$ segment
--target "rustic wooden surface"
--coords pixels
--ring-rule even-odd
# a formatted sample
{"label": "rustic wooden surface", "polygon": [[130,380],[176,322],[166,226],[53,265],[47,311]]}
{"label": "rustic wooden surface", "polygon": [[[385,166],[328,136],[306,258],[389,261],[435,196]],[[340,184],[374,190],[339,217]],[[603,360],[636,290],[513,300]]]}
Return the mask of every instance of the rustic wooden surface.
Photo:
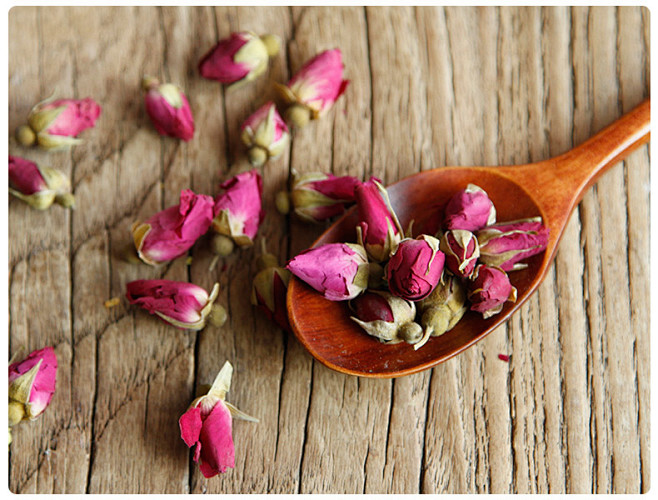
{"label": "rustic wooden surface", "polygon": [[[306,248],[322,230],[278,215],[272,195],[286,185],[292,169],[379,177],[387,183],[420,170],[449,165],[515,164],[544,159],[571,149],[649,95],[649,12],[635,7],[418,8],[346,7],[61,8],[15,7],[9,13],[9,131],[22,123],[32,104],[56,90],[59,96],[94,97],[104,108],[97,127],[83,134],[86,143],[69,152],[51,153],[20,149],[10,139],[9,152],[61,169],[72,176],[78,208],[72,212],[56,207],[42,214],[13,199],[9,206],[9,350],[55,345],[59,363],[57,390],[50,407],[38,421],[16,427],[10,453],[9,490],[24,493],[233,493],[646,492],[649,488],[649,153],[646,145],[611,170],[590,190],[572,217],[553,266],[539,291],[511,320],[473,348],[428,372],[392,380],[362,379],[335,373],[312,359],[292,336],[279,331],[251,309],[249,293],[256,249],[233,254],[208,273],[211,257],[204,239],[193,248],[191,266],[182,258],[161,269],[124,263],[116,254],[128,242],[131,222],[176,203],[182,187],[213,195],[219,182],[247,167],[238,132],[242,119],[273,94],[271,81],[284,81],[317,51],[340,46],[351,86],[328,116],[297,133],[287,154],[263,169],[267,215],[259,233],[283,260]],[[236,466],[224,475],[204,480],[179,436],[177,421],[201,385],[209,383],[227,358],[236,366],[229,400],[261,423],[235,422]],[[176,330],[125,303],[108,310],[103,302],[123,294],[127,280],[158,277],[192,281],[209,289],[217,280],[231,320],[221,329],[210,327],[199,333]],[[239,28],[280,35],[285,42],[266,76],[233,92],[199,77],[195,64],[216,40]],[[139,84],[144,73],[180,84],[190,97],[198,132],[189,145],[158,137],[145,116]],[[509,364],[499,359],[498,353],[510,354]]]}

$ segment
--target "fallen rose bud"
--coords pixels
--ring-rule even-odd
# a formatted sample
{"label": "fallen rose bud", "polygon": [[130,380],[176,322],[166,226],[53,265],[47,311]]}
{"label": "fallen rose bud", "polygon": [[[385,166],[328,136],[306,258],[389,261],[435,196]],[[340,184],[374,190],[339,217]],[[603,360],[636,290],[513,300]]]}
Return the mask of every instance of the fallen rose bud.
{"label": "fallen rose bud", "polygon": [[232,422],[234,418],[255,422],[259,420],[242,412],[226,401],[226,395],[230,388],[233,369],[232,365],[227,361],[219,372],[207,394],[194,400],[187,411],[180,417],[179,422],[181,437],[189,448],[194,447],[193,459],[197,463],[204,477],[209,478],[224,472],[235,465],[235,450],[232,432]]}
{"label": "fallen rose bud", "polygon": [[29,146],[37,143],[42,149],[64,149],[83,142],[75,137],[80,133],[89,128],[94,127],[95,123],[101,112],[100,106],[91,98],[86,98],[81,100],[69,99],[53,100],[49,98],[39,103],[33,107],[28,116],[28,124],[17,128],[16,137],[19,143],[25,146]]}
{"label": "fallen rose bud", "polygon": [[214,204],[214,218],[212,222],[212,229],[217,233],[213,240],[213,249],[216,254],[225,256],[231,253],[235,244],[242,248],[251,246],[264,216],[262,208],[262,179],[256,168],[252,170],[239,174],[221,184],[222,192],[216,196]]}
{"label": "fallen rose bud", "polygon": [[287,311],[286,300],[287,287],[289,282],[291,273],[286,269],[280,267],[276,258],[273,254],[264,251],[257,260],[257,264],[259,271],[254,278],[252,285],[251,301],[252,305],[257,306],[266,316],[270,320],[286,331],[291,332]]}
{"label": "fallen rose bud", "polygon": [[496,219],[496,211],[494,206],[487,194],[483,189],[473,184],[469,184],[465,189],[458,192],[451,198],[445,208],[444,225],[446,229],[461,229],[474,232],[488,225],[495,223]]}
{"label": "fallen rose bud", "polygon": [[361,182],[354,176],[336,176],[332,174],[314,172],[295,176],[290,193],[283,193],[285,200],[277,198],[277,207],[281,213],[288,213],[289,207],[288,199],[292,202],[293,212],[302,219],[309,222],[320,222],[341,214],[345,211],[346,205],[355,201],[355,189]]}
{"label": "fallen rose bud", "polygon": [[227,84],[234,84],[252,81],[262,74],[267,69],[269,58],[277,54],[280,47],[280,38],[274,35],[267,35],[260,37],[251,32],[244,31],[232,33],[229,37],[221,40],[203,56],[198,66],[200,74],[205,78],[214,80]]}
{"label": "fallen rose bud", "polygon": [[250,163],[255,166],[260,166],[266,163],[270,159],[276,158],[282,154],[289,142],[290,134],[287,126],[279,114],[273,102],[268,102],[247,118],[241,128],[241,136],[242,142],[248,147],[248,155]]}
{"label": "fallen rose bud", "polygon": [[200,237],[207,232],[213,219],[213,198],[206,195],[198,195],[188,189],[181,192],[179,205],[175,205],[157,213],[144,222],[135,222],[131,230],[136,250],[141,260],[150,265],[157,265],[172,260],[185,254]]}
{"label": "fallen rose bud", "polygon": [[317,55],[307,62],[302,67],[285,86],[277,84],[277,88],[286,102],[291,105],[286,114],[286,120],[292,123],[297,127],[302,127],[312,120],[318,119],[330,109],[338,98],[343,94],[349,82],[348,80],[343,80],[343,71],[342,54],[339,48],[325,51]]}
{"label": "fallen rose bud", "polygon": [[206,326],[207,320],[216,326],[222,326],[227,317],[225,309],[220,304],[214,304],[219,294],[219,284],[215,284],[210,294],[199,286],[186,282],[166,280],[138,280],[127,283],[126,288],[126,298],[132,305],[137,305],[158,316],[169,324],[181,329],[201,330]]}
{"label": "fallen rose bud", "polygon": [[442,276],[445,258],[444,254],[439,249],[439,241],[434,237],[427,235],[422,235],[415,239],[405,239],[400,242],[397,249],[388,262],[385,269],[387,282],[390,290],[394,295],[413,301],[417,301],[425,298],[433,291]]}
{"label": "fallen rose bud", "polygon": [[9,165],[9,193],[27,203],[35,209],[45,210],[55,203],[67,208],[73,208],[75,203],[74,196],[70,192],[70,181],[65,175],[56,169],[48,168],[40,168],[34,163],[23,158],[9,155],[8,159]]}
{"label": "fallen rose bud", "polygon": [[517,294],[516,288],[512,286],[506,272],[498,268],[481,264],[476,267],[472,277],[472,281],[468,283],[468,299],[471,303],[470,310],[482,313],[484,320],[498,313],[502,310],[505,301],[516,302]]}
{"label": "fallen rose bud", "polygon": [[395,251],[404,234],[398,219],[390,203],[386,189],[374,177],[368,181],[357,185],[354,190],[360,221],[357,227],[357,234],[358,242],[363,245],[371,259],[377,262],[386,261]]}
{"label": "fallen rose bud", "polygon": [[431,329],[430,336],[438,336],[452,329],[463,316],[468,308],[466,301],[466,292],[465,288],[457,277],[451,275],[445,274],[431,294],[427,297],[418,303],[418,308],[421,315],[421,324],[425,330]]}
{"label": "fallen rose bud", "polygon": [[455,229],[446,231],[440,239],[440,249],[445,255],[445,266],[453,273],[457,276],[464,278],[470,277],[476,265],[480,253],[478,241],[474,234],[466,230]]}
{"label": "fallen rose bud", "polygon": [[549,229],[543,225],[541,217],[537,217],[502,223],[489,226],[477,232],[477,238],[480,244],[480,261],[486,265],[499,267],[506,271],[511,271],[526,268],[526,264],[518,263],[522,260],[544,251],[548,243]]}
{"label": "fallen rose bud", "polygon": [[142,82],[142,86],[145,91],[145,109],[158,133],[162,135],[178,138],[189,142],[193,137],[195,128],[194,121],[188,100],[179,87],[170,83],[160,83],[156,78],[145,77]]}
{"label": "fallen rose bud", "polygon": [[19,362],[10,363],[8,371],[9,419],[9,427],[13,426],[24,420],[33,420],[43,413],[49,404],[55,391],[57,368],[57,361],[53,347],[45,347],[45,348],[31,352],[26,358]]}
{"label": "fallen rose bud", "polygon": [[324,295],[328,300],[335,301],[349,300],[354,298],[366,289],[369,275],[367,255],[362,246],[348,243],[330,243],[306,250],[290,260],[286,267],[296,276]]}

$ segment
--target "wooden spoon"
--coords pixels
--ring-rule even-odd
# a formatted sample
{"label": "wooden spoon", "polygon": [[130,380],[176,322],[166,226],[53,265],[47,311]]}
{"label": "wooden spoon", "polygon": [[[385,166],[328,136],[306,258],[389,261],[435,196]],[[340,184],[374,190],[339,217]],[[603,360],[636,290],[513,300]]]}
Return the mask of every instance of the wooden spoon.
{"label": "wooden spoon", "polygon": [[[418,350],[406,343],[387,345],[368,335],[350,319],[350,313],[346,302],[331,302],[303,282],[293,277],[289,284],[287,303],[290,324],[297,338],[312,355],[329,368],[352,375],[383,378],[407,375],[430,368],[456,355],[483,338],[510,317],[540,285],[555,255],[560,238],[573,210],[589,187],[607,170],[650,139],[650,99],[646,101],[576,148],[552,159],[524,165],[495,167],[444,167],[418,173],[393,184],[387,188],[393,206],[404,228],[414,219],[414,234],[418,234],[436,216],[440,205],[444,203],[457,191],[472,183],[481,187],[488,193],[496,208],[500,222],[540,215],[551,233],[546,251],[527,260],[527,269],[508,273],[519,294],[516,303],[507,302],[501,313],[485,320],[479,314],[469,311],[452,330],[430,340]],[[333,242],[356,242],[357,209],[352,208],[317,239],[312,246]]]}

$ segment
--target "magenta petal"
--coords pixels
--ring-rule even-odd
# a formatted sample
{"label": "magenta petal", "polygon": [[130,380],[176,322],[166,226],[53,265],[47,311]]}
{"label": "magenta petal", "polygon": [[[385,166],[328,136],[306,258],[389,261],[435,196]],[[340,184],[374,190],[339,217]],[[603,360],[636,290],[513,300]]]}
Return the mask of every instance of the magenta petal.
{"label": "magenta petal", "polygon": [[47,132],[52,135],[68,136],[73,137],[86,129],[93,127],[101,112],[100,106],[91,98],[86,98],[82,100],[66,99],[56,100],[41,109],[48,109],[64,107],[63,111],[59,114],[52,124],[48,127]]}
{"label": "magenta petal", "polygon": [[9,155],[9,186],[25,195],[30,195],[44,190],[48,187],[36,164],[23,158]]}
{"label": "magenta petal", "polygon": [[198,407],[188,409],[180,418],[179,423],[181,437],[187,446],[191,447],[198,442],[202,426],[201,412]]}
{"label": "magenta petal", "polygon": [[200,73],[204,78],[216,80],[223,83],[232,83],[240,80],[246,76],[251,69],[247,64],[234,62],[234,56],[243,45],[249,41],[250,36],[244,33],[232,33],[229,37],[219,41],[200,61],[198,67]]}
{"label": "magenta petal", "polygon": [[145,97],[145,108],[156,130],[162,135],[179,138],[185,141],[192,140],[194,133],[194,122],[189,103],[185,95],[181,92],[182,107],[178,108],[173,107],[156,89],[149,90]]}
{"label": "magenta petal", "polygon": [[50,402],[55,391],[56,384],[57,362],[56,356],[53,348],[49,346],[42,349],[31,352],[23,361],[10,364],[8,370],[8,383],[10,384],[17,378],[26,373],[41,361],[39,370],[33,382],[30,394],[29,401],[31,405],[30,413],[35,417],[44,411]]}
{"label": "magenta petal", "polygon": [[235,464],[235,460],[234,445],[232,435],[232,419],[229,411],[223,401],[219,401],[204,421],[200,436],[200,440],[202,444],[200,470],[206,478],[225,472],[227,468],[233,468]]}
{"label": "magenta petal", "polygon": [[194,324],[202,319],[201,310],[207,305],[209,294],[202,288],[190,283],[166,280],[137,280],[126,284],[126,297],[131,304],[141,306],[152,314],[158,312],[172,319],[183,323]]}

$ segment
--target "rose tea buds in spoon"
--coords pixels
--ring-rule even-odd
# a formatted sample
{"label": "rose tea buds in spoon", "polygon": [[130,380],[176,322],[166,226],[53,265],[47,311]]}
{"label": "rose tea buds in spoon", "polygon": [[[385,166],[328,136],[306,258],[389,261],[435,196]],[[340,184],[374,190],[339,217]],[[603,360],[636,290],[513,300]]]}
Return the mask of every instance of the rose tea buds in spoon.
{"label": "rose tea buds in spoon", "polygon": [[62,172],[48,167],[40,168],[33,162],[20,157],[9,155],[9,193],[27,203],[35,209],[45,210],[55,203],[68,208],[74,208],[74,196],[70,192],[70,181]]}
{"label": "rose tea buds in spoon", "polygon": [[469,231],[456,229],[446,231],[440,239],[440,249],[445,255],[445,265],[454,275],[464,278],[470,277],[477,263],[480,253],[478,241],[474,234]]}
{"label": "rose tea buds in spoon", "polygon": [[145,108],[154,126],[159,134],[189,141],[194,137],[194,121],[188,100],[179,87],[170,83],[160,83],[156,78],[145,77],[141,85],[145,91]]}
{"label": "rose tea buds in spoon", "polygon": [[456,193],[448,202],[445,208],[444,217],[444,227],[447,229],[461,229],[471,231],[476,231],[488,225],[495,223],[496,219],[496,211],[492,202],[485,191],[479,187],[473,184],[469,184],[466,188]]}
{"label": "rose tea buds in spoon", "polygon": [[501,223],[489,226],[477,232],[477,238],[480,245],[480,261],[485,264],[498,267],[506,271],[520,270],[528,266],[518,262],[522,260],[542,252],[546,247],[548,241],[549,231],[542,223],[541,217],[536,217],[516,221]]}
{"label": "rose tea buds in spoon", "polygon": [[473,281],[469,282],[468,287],[468,299],[471,304],[470,310],[482,313],[484,320],[498,313],[502,310],[504,302],[516,302],[517,292],[516,288],[512,286],[506,273],[502,269],[481,264],[477,266],[473,274]]}
{"label": "rose tea buds in spoon", "polygon": [[254,166],[261,166],[271,159],[277,158],[285,149],[289,142],[290,134],[287,126],[277,111],[274,103],[268,102],[247,118],[241,128],[241,137],[242,141],[248,148],[248,155],[250,163]]}
{"label": "rose tea buds in spoon", "polygon": [[421,325],[426,330],[431,329],[430,336],[438,336],[452,329],[463,316],[468,308],[466,301],[466,290],[458,278],[447,273],[445,273],[442,279],[430,295],[417,304],[421,317]]}

